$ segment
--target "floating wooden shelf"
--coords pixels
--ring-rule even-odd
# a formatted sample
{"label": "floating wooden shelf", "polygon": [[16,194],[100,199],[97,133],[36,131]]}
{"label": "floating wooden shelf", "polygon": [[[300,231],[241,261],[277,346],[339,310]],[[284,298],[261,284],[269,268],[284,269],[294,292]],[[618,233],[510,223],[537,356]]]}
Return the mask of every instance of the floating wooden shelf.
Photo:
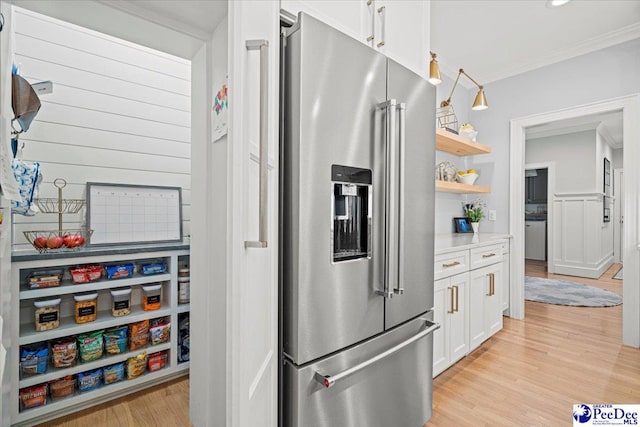
{"label": "floating wooden shelf", "polygon": [[436,149],[440,151],[444,151],[455,155],[462,156],[491,153],[491,148],[487,146],[474,142],[464,137],[460,136],[439,127],[436,131]]}
{"label": "floating wooden shelf", "polygon": [[436,191],[445,192],[464,194],[483,193],[490,193],[491,189],[488,187],[473,185],[469,185],[456,182],[450,182],[446,181],[436,180]]}

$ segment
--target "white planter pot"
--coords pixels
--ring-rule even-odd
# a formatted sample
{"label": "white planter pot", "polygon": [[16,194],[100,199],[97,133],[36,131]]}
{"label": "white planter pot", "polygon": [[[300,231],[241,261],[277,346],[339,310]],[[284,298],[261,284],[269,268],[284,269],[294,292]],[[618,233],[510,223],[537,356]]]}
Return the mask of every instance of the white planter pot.
{"label": "white planter pot", "polygon": [[479,229],[479,222],[471,222],[471,225],[474,233],[478,233]]}

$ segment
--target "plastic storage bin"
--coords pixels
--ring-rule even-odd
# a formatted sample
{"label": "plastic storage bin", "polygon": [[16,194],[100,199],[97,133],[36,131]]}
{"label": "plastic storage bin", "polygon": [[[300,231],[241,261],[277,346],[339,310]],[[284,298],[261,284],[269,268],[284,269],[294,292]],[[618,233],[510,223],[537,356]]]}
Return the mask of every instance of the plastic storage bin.
{"label": "plastic storage bin", "polygon": [[162,284],[156,284],[154,285],[148,285],[142,286],[143,294],[143,310],[147,311],[156,310],[160,309],[161,305],[162,291]]}
{"label": "plastic storage bin", "polygon": [[127,287],[128,288],[118,288],[110,290],[112,297],[112,304],[111,308],[113,317],[118,317],[127,315],[131,313],[130,302],[131,288]]}
{"label": "plastic storage bin", "polygon": [[90,292],[88,293],[78,294],[74,295],[75,305],[75,321],[80,324],[95,321],[97,317],[97,299],[98,295],[97,292]]}
{"label": "plastic storage bin", "polygon": [[35,327],[36,331],[44,331],[57,328],[60,324],[60,306],[61,298],[57,297],[58,298],[52,298],[34,301],[35,311]]}

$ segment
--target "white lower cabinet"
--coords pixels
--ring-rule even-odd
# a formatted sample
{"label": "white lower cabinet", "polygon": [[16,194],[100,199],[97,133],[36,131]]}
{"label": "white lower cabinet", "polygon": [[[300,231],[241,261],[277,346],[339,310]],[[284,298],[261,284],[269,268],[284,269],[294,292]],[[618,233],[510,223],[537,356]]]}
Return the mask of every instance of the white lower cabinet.
{"label": "white lower cabinet", "polygon": [[[434,284],[434,320],[442,326],[434,333],[433,356],[433,375],[436,376],[473,350],[497,332],[503,327],[504,291],[508,276],[505,281],[504,262],[508,263],[508,252],[505,257],[504,246],[508,247],[509,241],[439,254],[435,257],[435,276],[438,280]],[[508,289],[506,299],[508,305]],[[455,270],[455,274],[449,273]]]}
{"label": "white lower cabinet", "polygon": [[434,362],[433,371],[434,377],[468,353],[469,332],[468,313],[468,301],[469,273],[465,273],[439,280],[435,282],[435,289],[434,310],[435,322],[442,326],[434,334]]}
{"label": "white lower cabinet", "polygon": [[473,350],[490,337],[502,328],[502,283],[503,279],[502,268],[502,264],[498,263],[490,266],[481,268],[470,272],[470,278],[469,297],[470,301],[469,310],[469,351]]}

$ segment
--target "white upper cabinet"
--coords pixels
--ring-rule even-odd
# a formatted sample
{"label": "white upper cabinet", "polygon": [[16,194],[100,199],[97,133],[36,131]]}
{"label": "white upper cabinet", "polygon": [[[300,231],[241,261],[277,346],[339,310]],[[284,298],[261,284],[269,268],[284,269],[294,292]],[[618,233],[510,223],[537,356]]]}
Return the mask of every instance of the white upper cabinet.
{"label": "white upper cabinet", "polygon": [[281,0],[281,8],[296,15],[301,11],[309,14],[319,19],[379,51],[425,78],[427,77],[430,39],[430,0],[350,0],[338,1],[316,0]]}
{"label": "white upper cabinet", "polygon": [[390,58],[396,61],[425,78],[427,77],[428,70],[430,38],[430,1],[380,0],[373,0],[375,12],[374,27],[374,41],[373,46]]}
{"label": "white upper cabinet", "polygon": [[354,38],[370,44],[372,43],[365,40],[373,33],[373,2],[367,6],[367,0],[348,0],[338,1],[316,0],[281,0],[281,8],[297,16],[298,12],[303,12],[308,14],[349,35]]}

